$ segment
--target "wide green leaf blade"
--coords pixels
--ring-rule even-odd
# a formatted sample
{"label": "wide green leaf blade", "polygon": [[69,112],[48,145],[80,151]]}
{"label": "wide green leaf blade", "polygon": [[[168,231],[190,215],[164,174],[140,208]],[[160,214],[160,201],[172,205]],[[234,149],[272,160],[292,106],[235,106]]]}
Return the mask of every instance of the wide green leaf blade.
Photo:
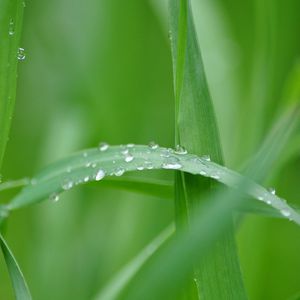
{"label": "wide green leaf blade", "polygon": [[15,296],[17,300],[28,300],[32,299],[27,284],[20,268],[17,262],[7,244],[2,235],[0,233],[0,243],[1,247],[7,266],[11,279],[14,290]]}
{"label": "wide green leaf blade", "polygon": [[[207,83],[203,63],[197,41],[190,4],[189,0],[170,0],[170,27],[174,76],[175,98],[176,142],[182,145],[192,152],[198,155],[209,154],[217,163],[223,163],[221,149],[216,121]],[[234,229],[232,225],[217,244],[206,260],[199,265],[195,260],[196,278],[200,299],[221,299],[226,295],[231,295],[231,299],[242,299],[246,298],[235,245]],[[175,203],[177,219],[186,224],[194,207],[200,203],[203,195],[213,187],[211,180],[190,176],[186,174],[176,174],[176,184]],[[228,278],[223,278],[225,273]]]}
{"label": "wide green leaf blade", "polygon": [[23,0],[0,0],[0,37],[1,35],[0,44],[0,167],[2,163],[9,135],[10,126],[13,112],[16,92],[17,71],[18,55],[21,61],[25,58],[23,53],[18,53],[21,34],[24,5]]}

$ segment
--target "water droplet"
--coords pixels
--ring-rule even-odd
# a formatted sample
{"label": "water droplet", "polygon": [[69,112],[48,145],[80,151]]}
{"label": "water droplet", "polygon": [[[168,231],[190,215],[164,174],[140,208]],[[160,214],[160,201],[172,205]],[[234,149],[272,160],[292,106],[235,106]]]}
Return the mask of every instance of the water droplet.
{"label": "water droplet", "polygon": [[127,144],[128,149],[129,148],[132,148],[136,145],[132,143],[128,143],[130,144]]}
{"label": "water droplet", "polygon": [[97,162],[96,164],[95,162],[91,164],[92,169],[93,168],[96,168],[97,164]]}
{"label": "water droplet", "polygon": [[144,166],[137,166],[137,170],[141,171],[144,170]]}
{"label": "water droplet", "polygon": [[180,145],[176,145],[175,149],[175,153],[180,154],[182,155],[187,154],[187,150],[182,146]]}
{"label": "water droplet", "polygon": [[54,193],[49,196],[49,200],[55,202],[59,201],[59,195],[56,193]]}
{"label": "water droplet", "polygon": [[89,176],[85,176],[87,177],[84,177],[83,181],[84,179],[84,182],[88,182],[89,180]]}
{"label": "water droplet", "polygon": [[267,190],[272,194],[275,195],[276,193],[276,192],[275,188],[271,187]]}
{"label": "water droplet", "polygon": [[74,185],[72,180],[66,179],[62,182],[62,187],[64,190],[68,190],[72,188],[73,186]]}
{"label": "water droplet", "polygon": [[220,177],[219,174],[212,174],[211,177],[212,178],[217,180],[221,178]]}
{"label": "water droplet", "polygon": [[203,170],[202,169],[199,173],[200,175],[205,176],[208,174]]}
{"label": "water droplet", "polygon": [[291,213],[288,209],[284,208],[285,209],[281,209],[281,214],[286,217],[288,217],[292,214]]}
{"label": "water droplet", "polygon": [[126,153],[124,160],[125,158],[125,162],[130,162],[135,158],[129,153],[127,155]]}
{"label": "water droplet", "polygon": [[264,199],[264,197],[262,196],[258,196],[257,199],[261,201],[265,200]]}
{"label": "water droplet", "polygon": [[9,31],[8,32],[10,36],[14,35],[15,31],[15,27],[13,19],[10,19],[9,26]]}
{"label": "water droplet", "polygon": [[149,170],[154,168],[154,167],[151,161],[145,161],[145,167]]}
{"label": "water droplet", "polygon": [[203,155],[201,158],[206,161],[211,161],[210,155]]}
{"label": "water droplet", "polygon": [[91,162],[87,162],[85,166],[87,167],[87,168],[91,166],[92,163]]}
{"label": "water droplet", "polygon": [[174,170],[182,168],[182,166],[179,161],[176,157],[170,157],[169,159],[168,157],[162,165],[162,168],[167,169],[176,169]]}
{"label": "water droplet", "polygon": [[18,60],[23,61],[21,60],[25,60],[26,56],[26,54],[24,48],[19,48],[18,51],[17,56]]}
{"label": "water droplet", "polygon": [[98,181],[99,181],[105,177],[105,172],[101,169],[100,168],[97,172],[96,177],[95,175],[95,180]]}
{"label": "water droplet", "polygon": [[153,141],[152,140],[149,144],[149,147],[154,150],[158,148],[160,146],[157,144]]}
{"label": "water droplet", "polygon": [[160,156],[162,157],[166,157],[166,158],[170,157],[170,153],[171,154],[169,149],[162,149]]}
{"label": "water droplet", "polygon": [[109,145],[107,143],[103,142],[101,142],[98,147],[100,151],[104,152],[105,151],[109,148]]}
{"label": "water droplet", "polygon": [[114,175],[117,176],[122,176],[123,175],[125,171],[124,168],[120,168],[122,167],[118,168],[114,171]]}
{"label": "water droplet", "polygon": [[129,149],[125,148],[121,150],[121,153],[125,155],[129,153]]}
{"label": "water droplet", "polygon": [[273,202],[269,199],[267,199],[266,203],[269,205],[273,204],[271,203]]}

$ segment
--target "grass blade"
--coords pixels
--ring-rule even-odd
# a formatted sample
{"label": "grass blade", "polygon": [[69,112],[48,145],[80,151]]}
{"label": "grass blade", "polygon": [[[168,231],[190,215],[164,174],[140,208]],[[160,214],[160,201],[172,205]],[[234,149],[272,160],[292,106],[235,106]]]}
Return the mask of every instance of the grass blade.
{"label": "grass blade", "polygon": [[17,262],[2,235],[0,233],[0,241],[1,247],[7,266],[11,279],[14,290],[15,296],[17,300],[31,300],[32,298],[29,291],[27,284],[20,268]]}
{"label": "grass blade", "polygon": [[[112,146],[104,152],[97,149],[90,149],[75,154],[50,166],[42,171],[32,180],[32,184],[24,188],[8,205],[4,206],[7,210],[13,210],[39,202],[45,199],[52,198],[62,192],[68,190],[77,185],[86,183],[92,181],[98,181],[107,176],[121,176],[124,172],[135,171],[138,169],[153,169],[180,170],[189,174],[198,175],[209,178],[233,188],[236,188],[238,183],[242,180],[243,176],[227,168],[210,161],[205,157],[202,158],[192,154],[179,154],[175,151],[170,149],[159,147],[152,149],[147,146],[136,145],[129,148],[128,153],[124,154],[124,146]],[[250,189],[243,191],[247,194],[271,206],[280,212],[286,217],[300,225],[300,216],[281,199],[253,181],[245,178]]]}
{"label": "grass blade", "polygon": [[10,127],[14,106],[16,92],[17,70],[17,64],[18,62],[17,58],[21,34],[24,7],[23,0],[2,0],[0,3],[0,33],[1,37],[0,42],[0,165],[1,167],[8,139]]}
{"label": "grass blade", "polygon": [[[223,162],[216,121],[206,79],[202,60],[196,37],[189,0],[170,0],[170,23],[174,72],[176,127],[176,142],[182,145],[192,152],[198,155],[209,154],[218,164]],[[233,225],[216,246],[212,254],[200,265],[195,265],[196,271],[196,278],[201,299],[221,299],[227,295],[234,299],[246,299],[236,249]],[[212,188],[213,183],[209,180],[190,176],[186,174],[176,174],[176,194],[175,202],[177,219],[185,219],[182,223],[188,223],[188,218],[194,206],[201,202],[202,195]],[[227,275],[230,280],[226,280],[220,272],[220,268],[226,269]]]}
{"label": "grass blade", "polygon": [[132,278],[136,275],[139,270],[160,247],[170,238],[174,231],[173,225],[167,228],[162,232],[152,241],[131,261],[114,276],[114,277],[95,298],[95,300],[110,300],[117,299],[122,290],[126,287]]}

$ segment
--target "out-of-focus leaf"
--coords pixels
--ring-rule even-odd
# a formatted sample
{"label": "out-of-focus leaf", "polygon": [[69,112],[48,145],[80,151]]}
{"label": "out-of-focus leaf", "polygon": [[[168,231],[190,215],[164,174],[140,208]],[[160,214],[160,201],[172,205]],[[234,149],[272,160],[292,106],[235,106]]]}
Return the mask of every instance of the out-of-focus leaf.
{"label": "out-of-focus leaf", "polygon": [[9,135],[10,126],[13,112],[16,92],[17,70],[18,56],[21,61],[23,60],[25,55],[19,45],[21,34],[24,5],[23,0],[1,0],[0,5],[0,37],[1,35],[0,44],[0,167],[2,163]]}
{"label": "out-of-focus leaf", "polygon": [[17,300],[31,300],[32,298],[29,291],[27,284],[20,268],[17,262],[2,235],[0,233],[0,241],[1,247],[7,266],[11,279],[16,299]]}
{"label": "out-of-focus leaf", "polygon": [[162,232],[152,241],[132,260],[117,273],[113,278],[101,291],[95,298],[95,300],[110,300],[117,299],[120,293],[126,286],[139,270],[145,263],[171,236],[174,231],[174,227],[175,226],[171,225]]}

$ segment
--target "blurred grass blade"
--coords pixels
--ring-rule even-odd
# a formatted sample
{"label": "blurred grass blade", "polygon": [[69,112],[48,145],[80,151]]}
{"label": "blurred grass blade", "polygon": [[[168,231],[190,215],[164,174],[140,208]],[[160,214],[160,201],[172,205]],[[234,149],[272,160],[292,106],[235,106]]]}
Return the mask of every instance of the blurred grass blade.
{"label": "blurred grass blade", "polygon": [[13,287],[16,299],[17,300],[30,300],[32,299],[26,282],[24,277],[18,264],[2,235],[0,233],[0,242],[2,250],[7,266],[9,272]]}
{"label": "blurred grass blade", "polygon": [[24,178],[22,179],[10,181],[7,181],[0,184],[0,191],[9,190],[9,189],[13,189],[25,186],[29,184],[30,182],[31,181],[27,178]]}
{"label": "blurred grass blade", "polygon": [[118,299],[119,294],[136,274],[139,270],[159,248],[170,238],[174,231],[174,227],[175,226],[171,225],[162,232],[152,241],[131,261],[114,276],[114,277],[95,298],[95,300],[111,300]]}
{"label": "blurred grass blade", "polygon": [[0,167],[1,167],[8,139],[10,127],[14,106],[16,91],[17,69],[17,65],[18,61],[17,58],[21,34],[24,7],[23,0],[1,0],[0,5],[0,37],[1,35],[0,44]]}
{"label": "blurred grass blade", "polygon": [[[215,116],[206,78],[203,64],[196,36],[190,4],[189,0],[170,0],[170,26],[173,62],[175,97],[176,143],[183,145],[191,152],[200,155],[209,154],[215,162],[222,164],[223,160]],[[195,273],[200,299],[223,299],[224,295],[232,295],[232,299],[245,299],[246,295],[240,270],[235,241],[233,224],[217,244],[211,254],[200,265],[195,261]],[[177,219],[177,224],[181,223],[188,224],[188,215],[191,215],[193,207],[200,203],[203,195],[212,188],[211,180],[190,176],[186,174],[177,174],[175,184],[176,191],[175,196],[175,203]],[[226,279],[220,270],[226,270]]]}
{"label": "blurred grass blade", "polygon": [[[154,169],[181,170],[188,173],[201,175],[205,177],[213,179],[230,187],[236,188],[243,176],[233,171],[208,160],[206,157],[200,157],[190,154],[180,154],[173,150],[165,148],[159,147],[152,149],[147,146],[137,145],[126,150],[126,154],[124,154],[124,146],[113,146],[103,152],[98,149],[92,149],[77,153],[54,164],[43,170],[32,180],[32,184],[24,188],[8,205],[4,206],[7,210],[14,210],[27,205],[34,204],[47,198],[57,200],[59,193],[68,190],[77,185],[86,183],[90,181],[98,181],[102,179],[106,176],[121,176],[125,172],[149,169]],[[273,207],[285,216],[300,225],[300,216],[281,199],[253,181],[245,178],[250,189],[243,192]]]}

